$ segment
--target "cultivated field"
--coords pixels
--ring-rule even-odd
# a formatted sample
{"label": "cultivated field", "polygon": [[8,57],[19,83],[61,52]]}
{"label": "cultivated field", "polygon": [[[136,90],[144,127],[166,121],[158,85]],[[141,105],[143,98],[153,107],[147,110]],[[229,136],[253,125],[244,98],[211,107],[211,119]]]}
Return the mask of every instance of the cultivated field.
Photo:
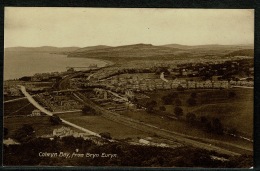
{"label": "cultivated field", "polygon": [[53,133],[53,129],[59,128],[62,126],[67,126],[62,124],[60,125],[52,125],[50,121],[49,120],[49,116],[38,116],[36,117],[20,117],[4,118],[4,128],[5,126],[8,130],[8,137],[13,137],[15,131],[20,128],[25,124],[28,124],[32,126],[35,132],[36,136],[40,136]]}
{"label": "cultivated field", "polygon": [[79,114],[58,114],[58,116],[68,121],[76,124],[92,131],[97,133],[108,132],[110,133],[112,138],[117,139],[121,139],[130,138],[134,139],[147,137],[152,135],[149,134],[126,126],[122,124],[115,122],[111,121],[100,116],[82,116],[84,115],[77,113]]}

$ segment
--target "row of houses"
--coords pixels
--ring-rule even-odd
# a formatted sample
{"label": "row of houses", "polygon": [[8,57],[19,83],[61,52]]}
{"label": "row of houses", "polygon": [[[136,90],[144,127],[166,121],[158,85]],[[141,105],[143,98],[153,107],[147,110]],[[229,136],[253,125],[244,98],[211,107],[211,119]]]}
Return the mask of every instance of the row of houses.
{"label": "row of houses", "polygon": [[105,141],[102,139],[86,133],[80,133],[73,130],[68,127],[63,126],[59,128],[53,130],[53,134],[51,135],[54,137],[58,137],[62,138],[63,137],[72,136],[76,138],[79,138],[80,137],[84,139],[85,140],[90,140],[94,142],[94,143],[98,145],[102,145],[105,144]]}
{"label": "row of houses", "polygon": [[76,101],[72,99],[65,95],[59,95],[55,96],[48,94],[49,95],[38,94],[37,99],[54,112],[64,111],[68,111],[77,109],[81,109],[83,106],[83,105]]}

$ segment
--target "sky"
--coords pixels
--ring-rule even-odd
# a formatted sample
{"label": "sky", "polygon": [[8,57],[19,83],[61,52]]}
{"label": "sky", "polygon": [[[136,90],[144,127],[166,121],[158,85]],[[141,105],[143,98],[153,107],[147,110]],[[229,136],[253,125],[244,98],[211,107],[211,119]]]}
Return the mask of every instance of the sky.
{"label": "sky", "polygon": [[119,9],[113,8],[67,8],[45,7],[6,7],[5,12],[4,39],[5,47],[14,47],[18,46],[29,47],[49,46],[64,47],[76,46],[81,47],[100,45],[118,46],[131,44],[144,43],[156,45],[175,44],[192,45],[215,44],[254,44],[254,10],[246,9],[152,9],[147,9],[139,8],[133,9],[123,8]]}

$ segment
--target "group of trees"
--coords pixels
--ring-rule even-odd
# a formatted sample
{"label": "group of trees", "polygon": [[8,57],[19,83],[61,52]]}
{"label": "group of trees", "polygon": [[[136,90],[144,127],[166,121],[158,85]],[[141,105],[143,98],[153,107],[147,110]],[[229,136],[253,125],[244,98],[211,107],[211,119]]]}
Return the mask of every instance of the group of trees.
{"label": "group of trees", "polygon": [[149,114],[150,113],[154,112],[155,109],[153,108],[157,106],[157,102],[155,100],[151,100],[153,101],[148,102],[145,104],[146,110]]}
{"label": "group of trees", "polygon": [[54,115],[49,117],[49,121],[50,121],[52,125],[58,125],[62,123],[62,119],[61,121],[60,117],[56,116],[58,115],[52,114]]}
{"label": "group of trees", "polygon": [[33,125],[28,124],[24,124],[23,126],[17,129],[14,133],[13,138],[19,142],[24,143],[22,142],[27,142],[34,138],[35,138],[35,132],[32,126]]}
{"label": "group of trees", "polygon": [[87,106],[84,106],[82,109],[83,116],[84,115],[93,115],[97,114],[96,110],[91,107]]}
{"label": "group of trees", "polygon": [[213,118],[205,116],[201,116],[200,118],[197,118],[195,114],[190,112],[186,114],[186,121],[191,124],[196,126],[200,127],[206,131],[211,133],[220,134],[220,135],[224,133],[224,129],[223,124],[222,124],[220,119],[218,118],[213,117]]}
{"label": "group of trees", "polygon": [[164,96],[161,98],[163,102],[164,105],[169,105],[174,103],[172,102],[176,102],[177,98],[180,104],[181,103],[179,99],[178,98],[178,93],[174,92],[171,93],[169,93],[169,94]]}
{"label": "group of trees", "polygon": [[193,106],[197,105],[197,94],[194,92],[192,93],[191,94],[188,100],[187,99],[187,103],[189,106]]}
{"label": "group of trees", "polygon": [[203,115],[200,119],[200,123],[203,128],[208,132],[219,134],[223,134],[224,132],[223,124],[222,124],[220,119],[218,118],[214,118],[216,117],[211,118],[204,116]]}

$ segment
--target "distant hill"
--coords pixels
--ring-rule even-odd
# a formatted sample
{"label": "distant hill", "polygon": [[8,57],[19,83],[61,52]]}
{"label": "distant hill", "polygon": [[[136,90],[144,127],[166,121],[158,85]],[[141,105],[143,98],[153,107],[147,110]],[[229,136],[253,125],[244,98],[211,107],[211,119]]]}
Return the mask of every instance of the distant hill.
{"label": "distant hill", "polygon": [[135,44],[133,45],[129,45],[113,47],[108,47],[91,50],[87,49],[89,48],[84,48],[86,49],[85,51],[83,47],[80,51],[74,51],[67,56],[72,57],[96,57],[98,58],[103,57],[107,58],[120,57],[129,57],[133,58],[138,57],[138,58],[143,57],[150,57],[160,55],[158,56],[164,55],[168,55],[176,53],[177,51],[181,51],[180,49],[174,48],[164,47],[158,46],[154,46],[150,44]]}
{"label": "distant hill", "polygon": [[57,53],[65,53],[74,51],[80,48],[78,47],[57,47],[47,46],[44,46],[40,47],[13,47],[5,48],[5,51],[10,52],[8,51],[13,52],[40,52]]}
{"label": "distant hill", "polygon": [[162,47],[178,48],[181,49],[209,49],[213,50],[214,49],[252,49],[255,47],[252,45],[224,45],[215,44],[203,45],[196,45],[192,46],[176,44],[168,44],[166,45],[162,45]]}
{"label": "distant hill", "polygon": [[97,45],[99,46],[91,46],[77,49],[74,51],[71,52],[74,53],[78,53],[91,50],[97,50],[102,49],[109,48],[112,46],[101,45]]}
{"label": "distant hill", "polygon": [[254,55],[254,49],[244,49],[240,50],[234,51],[224,56],[249,56],[253,57]]}

